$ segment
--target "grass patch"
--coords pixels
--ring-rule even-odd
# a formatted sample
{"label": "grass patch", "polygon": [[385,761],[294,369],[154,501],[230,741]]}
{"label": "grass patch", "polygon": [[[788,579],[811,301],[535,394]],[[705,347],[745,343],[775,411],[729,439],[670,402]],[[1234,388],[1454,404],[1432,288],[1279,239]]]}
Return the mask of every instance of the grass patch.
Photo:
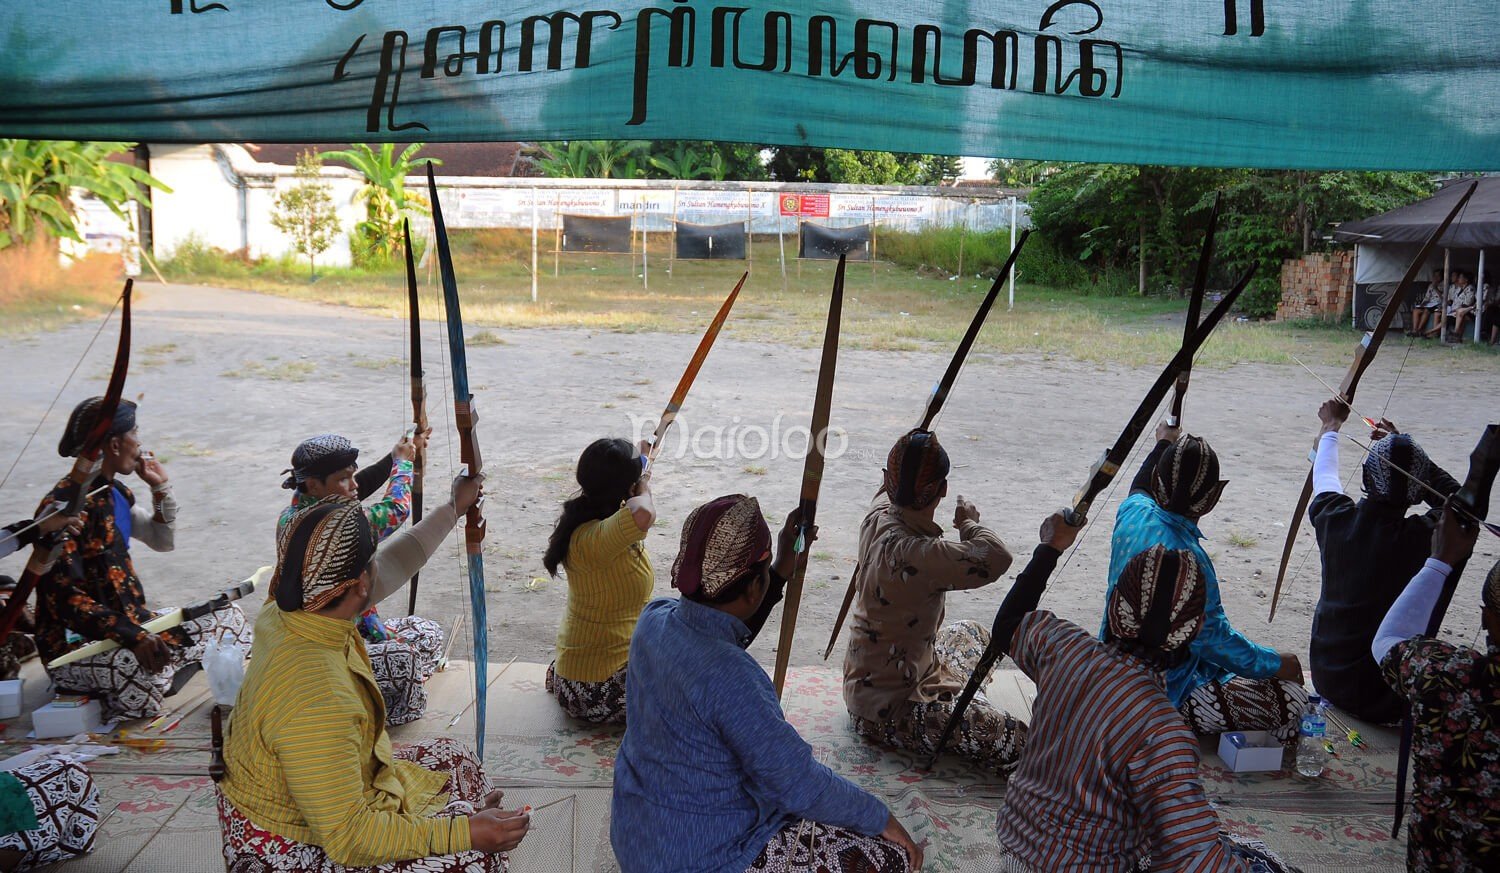
{"label": "grass patch", "polygon": [[302,382],[316,370],[315,365],[309,362],[299,361],[287,362],[269,366],[256,361],[248,361],[243,363],[239,369],[223,371],[220,375],[226,378],[257,378],[276,381]]}
{"label": "grass patch", "polygon": [[[834,263],[788,260],[783,274],[776,238],[758,238],[751,247],[751,263],[675,261],[669,273],[665,235],[651,235],[649,289],[640,278],[640,258],[575,254],[541,258],[539,301],[531,302],[529,232],[455,230],[452,235],[466,322],[482,329],[468,338],[476,346],[506,344],[500,329],[563,328],[622,333],[655,332],[700,333],[743,268],[752,272],[723,334],[738,340],[815,347],[821,342]],[[1185,300],[1169,297],[1138,297],[1051,262],[1044,239],[1028,242],[1013,310],[1003,295],[979,337],[975,351],[1137,366],[1164,364],[1179,347]],[[975,277],[1008,249],[1008,233],[966,235],[964,274],[950,280],[952,266],[923,270],[921,264],[946,264],[956,240],[937,234],[880,234],[880,262],[848,265],[841,344],[844,348],[909,352],[950,350],[963,334],[991,280]],[[406,314],[405,272],[397,265],[379,269],[323,268],[310,280],[304,262],[286,259],[251,260],[240,255],[186,245],[162,268],[173,280],[236,287],[311,301],[352,306],[390,317]],[[1235,322],[1224,323],[1198,356],[1197,365],[1212,368],[1243,362],[1289,364],[1293,353],[1310,364],[1345,365],[1358,334],[1344,325],[1312,321],[1280,324]],[[1459,370],[1491,369],[1493,358],[1422,348],[1412,363],[1426,356]],[[421,308],[430,317],[443,310],[434,276],[423,276]]]}
{"label": "grass patch", "polygon": [[60,265],[55,241],[40,236],[31,243],[0,248],[0,315],[0,335],[25,333],[53,328],[78,319],[99,320],[113,306],[121,291],[123,280],[120,257],[98,253],[91,254],[65,268]]}
{"label": "grass patch", "polygon": [[1258,539],[1254,537],[1235,531],[1230,531],[1226,538],[1229,544],[1235,547],[1245,549],[1253,548],[1258,545]]}
{"label": "grass patch", "polygon": [[484,330],[468,336],[466,341],[471,346],[500,346],[509,345],[509,342],[496,332],[491,330]]}

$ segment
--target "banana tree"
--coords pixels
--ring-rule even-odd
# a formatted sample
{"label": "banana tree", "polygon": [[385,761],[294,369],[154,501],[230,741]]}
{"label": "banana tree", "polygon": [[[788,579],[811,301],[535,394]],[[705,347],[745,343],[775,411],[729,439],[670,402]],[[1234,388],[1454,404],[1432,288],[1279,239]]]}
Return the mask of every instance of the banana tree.
{"label": "banana tree", "polygon": [[74,187],[91,193],[117,215],[125,217],[128,203],[139,198],[142,185],[170,192],[163,183],[133,164],[109,160],[111,156],[132,148],[131,143],[0,139],[0,248],[30,240],[39,228],[52,237],[81,241],[70,196]]}
{"label": "banana tree", "polygon": [[366,219],[356,225],[355,233],[370,256],[383,261],[392,259],[399,249],[401,219],[412,213],[426,213],[431,210],[427,198],[418,192],[408,192],[405,186],[406,178],[417,171],[422,163],[441,165],[441,160],[417,157],[425,143],[411,143],[397,156],[394,143],[384,143],[372,148],[369,144],[359,143],[348,149],[324,152],[318,157],[344,163],[363,175],[366,181],[355,196],[366,204]]}

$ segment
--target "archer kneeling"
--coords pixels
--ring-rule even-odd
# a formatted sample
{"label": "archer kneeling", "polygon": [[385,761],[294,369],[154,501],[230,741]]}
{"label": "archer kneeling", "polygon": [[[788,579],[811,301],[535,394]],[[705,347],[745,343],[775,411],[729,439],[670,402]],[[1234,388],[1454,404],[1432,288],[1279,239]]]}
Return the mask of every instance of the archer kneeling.
{"label": "archer kneeling", "polygon": [[507,851],[516,847],[529,829],[529,815],[500,809],[501,792],[492,790],[479,760],[463,744],[444,738],[395,749],[386,730],[386,710],[355,619],[401,587],[422,567],[481,493],[479,479],[456,479],[452,500],[376,549],[376,537],[366,513],[351,497],[328,497],[290,518],[279,540],[273,599],[264,605],[256,622],[256,641],[225,744],[226,777],[219,785],[219,808],[228,868],[339,872],[352,866],[382,871],[504,871]]}
{"label": "archer kneeling", "polygon": [[[138,540],[157,552],[174,549],[177,506],[164,467],[143,451],[136,424],[136,404],[121,400],[101,454],[99,481],[109,486],[85,498],[83,530],[64,549],[52,569],[38,582],[35,644],[45,664],[90,641],[113,640],[121,648],[46,669],[58,689],[101,697],[106,718],[145,718],[160,714],[163,700],[199,667],[206,643],[215,638],[249,643],[246,618],[233,603],[157,635],[142,626],[156,616],[150,609],[130,556],[130,540]],[[72,412],[58,450],[63,457],[77,457],[96,422],[103,398],[93,397],[79,404]],[[135,474],[150,487],[152,510],[138,506],[133,492],[116,477]],[[80,487],[69,478],[62,480],[42,502],[42,510],[56,503],[67,503]]]}

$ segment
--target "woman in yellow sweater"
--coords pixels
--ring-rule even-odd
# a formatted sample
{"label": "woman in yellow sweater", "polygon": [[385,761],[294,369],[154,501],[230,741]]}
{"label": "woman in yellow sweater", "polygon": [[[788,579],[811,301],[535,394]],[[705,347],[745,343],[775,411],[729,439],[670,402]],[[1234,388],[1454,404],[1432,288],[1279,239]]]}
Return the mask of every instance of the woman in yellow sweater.
{"label": "woman in yellow sweater", "polygon": [[569,587],[568,605],[558,636],[556,660],[549,666],[545,686],[570,716],[594,723],[623,723],[625,719],[626,664],[631,637],[640,612],[651,595],[656,580],[643,542],[655,519],[644,453],[625,439],[595,440],[581,455],[575,476],[582,491],[564,503],[542,563],[556,577],[559,567],[565,568]]}

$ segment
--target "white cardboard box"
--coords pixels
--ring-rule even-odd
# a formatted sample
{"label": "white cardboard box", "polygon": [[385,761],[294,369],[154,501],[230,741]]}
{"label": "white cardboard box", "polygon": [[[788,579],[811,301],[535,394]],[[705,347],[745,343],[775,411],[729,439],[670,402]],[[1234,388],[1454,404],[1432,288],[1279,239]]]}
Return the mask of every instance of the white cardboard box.
{"label": "white cardboard box", "polygon": [[1234,772],[1275,771],[1282,769],[1284,747],[1267,731],[1245,731],[1241,732],[1226,732],[1221,734],[1218,749],[1219,756],[1230,770]]}
{"label": "white cardboard box", "polygon": [[64,737],[97,730],[101,727],[101,708],[98,700],[91,700],[84,704],[72,707],[60,707],[50,703],[33,712],[33,722],[36,738]]}
{"label": "white cardboard box", "polygon": [[22,705],[24,680],[20,679],[0,681],[0,719],[9,719],[18,717],[21,713]]}

